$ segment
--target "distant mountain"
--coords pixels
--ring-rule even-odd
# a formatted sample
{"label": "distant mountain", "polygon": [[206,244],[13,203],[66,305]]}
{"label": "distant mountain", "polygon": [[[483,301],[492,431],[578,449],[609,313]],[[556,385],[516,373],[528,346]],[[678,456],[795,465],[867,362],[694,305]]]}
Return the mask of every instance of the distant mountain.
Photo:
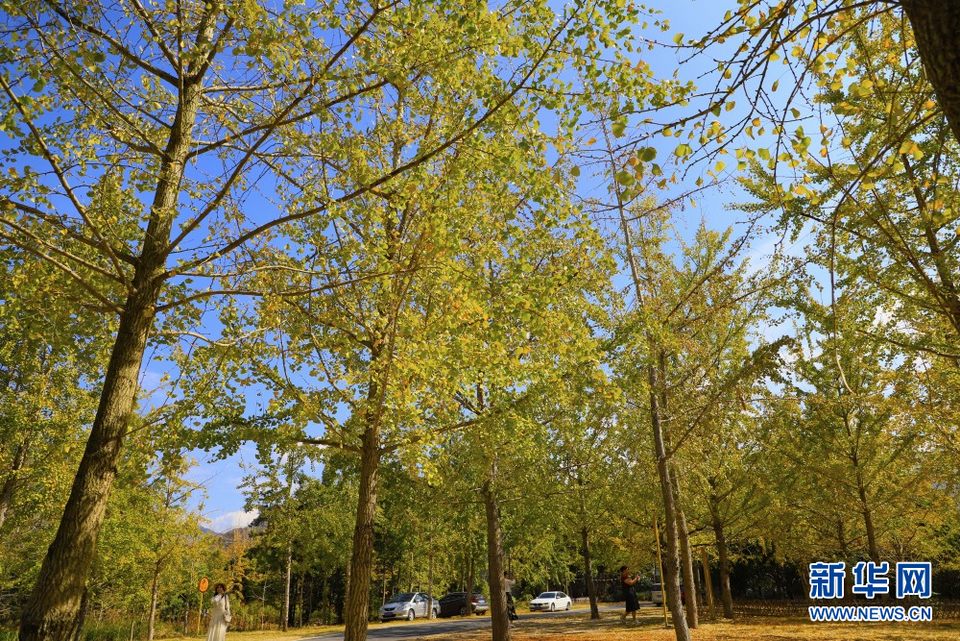
{"label": "distant mountain", "polygon": [[219,537],[222,546],[227,547],[239,541],[244,543],[248,543],[254,533],[261,531],[266,528],[264,524],[259,526],[253,526],[237,527],[222,533],[214,532],[206,528],[200,528],[204,531],[215,536]]}

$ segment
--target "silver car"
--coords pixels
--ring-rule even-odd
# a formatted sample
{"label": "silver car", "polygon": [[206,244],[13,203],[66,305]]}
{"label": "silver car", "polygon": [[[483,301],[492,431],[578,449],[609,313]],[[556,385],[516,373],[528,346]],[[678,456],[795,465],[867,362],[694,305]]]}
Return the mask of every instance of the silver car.
{"label": "silver car", "polygon": [[438,600],[434,599],[432,611],[430,609],[430,599],[426,593],[415,592],[397,594],[386,602],[379,610],[379,617],[382,622],[395,619],[413,620],[418,617],[425,617],[436,618],[439,608]]}

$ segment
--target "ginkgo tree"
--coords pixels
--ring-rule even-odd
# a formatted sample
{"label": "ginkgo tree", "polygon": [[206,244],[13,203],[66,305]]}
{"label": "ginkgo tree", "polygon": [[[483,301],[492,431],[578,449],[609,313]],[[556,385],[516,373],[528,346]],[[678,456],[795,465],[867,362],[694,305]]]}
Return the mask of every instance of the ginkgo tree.
{"label": "ginkgo tree", "polygon": [[[513,145],[538,133],[531,131],[476,140],[424,167],[395,193],[376,195],[347,211],[330,228],[305,225],[294,234],[300,247],[313,247],[295,273],[305,281],[276,284],[277,289],[310,288],[312,275],[321,269],[336,273],[393,273],[391,278],[357,280],[334,291],[295,301],[267,297],[237,329],[239,333],[255,322],[282,333],[282,339],[260,345],[261,360],[245,366],[273,392],[267,414],[289,417],[288,425],[271,437],[344,449],[360,456],[360,488],[346,615],[348,634],[362,635],[365,630],[380,468],[384,455],[396,456],[414,467],[424,460],[424,452],[448,431],[493,427],[501,416],[527,401],[543,382],[584,360],[575,338],[589,330],[574,312],[575,292],[604,284],[591,260],[594,236],[557,186],[558,169],[546,167],[538,154]],[[399,128],[382,142],[386,162],[406,139],[418,139],[390,113],[386,117]],[[224,416],[212,425],[231,425],[244,439],[256,435],[257,423],[241,416]],[[429,126],[443,127],[447,115],[437,112]],[[539,301],[557,301],[541,307]]]}
{"label": "ginkgo tree", "polygon": [[[251,273],[290,268],[276,256],[285,225],[315,219],[332,220],[364,195],[400,193],[393,181],[479,135],[494,114],[508,131],[514,118],[530,121],[539,103],[515,99],[556,76],[570,60],[597,72],[603,65],[582,49],[570,52],[562,47],[596,33],[611,43],[608,25],[629,17],[617,2],[602,3],[603,11],[551,10],[546,2],[463,7],[460,3],[349,3],[316,7],[214,2],[165,3],[121,0],[63,6],[41,1],[4,3],[7,36],[2,45],[0,88],[9,106],[0,122],[10,141],[2,152],[0,240],[43,259],[72,281],[79,314],[103,314],[118,324],[89,439],[58,532],[40,572],[37,588],[22,618],[23,639],[72,638],[79,634],[81,596],[138,389],[138,378],[149,343],[171,344],[187,335],[204,335],[206,303],[224,296],[261,296],[265,291],[249,289]],[[406,153],[395,162],[372,162],[364,142],[384,135],[372,113],[387,103],[404,103],[421,123],[420,139],[404,141]],[[334,188],[327,192],[291,171],[290,158],[316,162],[314,176]],[[318,268],[312,292],[335,289],[346,276]],[[459,105],[461,117],[431,123],[430,114],[437,104]],[[288,144],[309,134],[320,150],[302,154]],[[563,86],[542,94],[557,107]],[[544,151],[543,141],[531,139],[526,150]],[[430,189],[427,181],[403,189]],[[286,299],[301,292],[279,292]]]}

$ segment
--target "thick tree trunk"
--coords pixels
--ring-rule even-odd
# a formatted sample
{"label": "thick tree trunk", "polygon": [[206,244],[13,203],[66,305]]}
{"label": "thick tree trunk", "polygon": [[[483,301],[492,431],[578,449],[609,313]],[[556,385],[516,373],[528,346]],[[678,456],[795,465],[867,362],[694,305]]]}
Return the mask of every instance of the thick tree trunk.
{"label": "thick tree trunk", "polygon": [[511,641],[511,628],[508,616],[504,578],[503,547],[499,505],[495,494],[494,483],[497,472],[496,461],[491,466],[488,477],[483,484],[482,491],[485,507],[487,526],[488,580],[490,591],[489,599],[492,624],[492,641]]}
{"label": "thick tree trunk", "polygon": [[734,615],[732,596],[730,585],[730,568],[728,551],[724,531],[724,526],[721,517],[717,497],[712,494],[709,498],[709,505],[719,561],[719,568],[721,592],[721,599],[724,618],[733,619]]}
{"label": "thick tree trunk", "polygon": [[680,564],[678,544],[677,521],[672,482],[669,471],[669,461],[665,447],[660,417],[658,393],[659,387],[655,368],[651,366],[648,370],[650,388],[651,420],[658,473],[660,480],[665,512],[666,548],[663,559],[664,573],[664,597],[671,613],[677,641],[691,641],[690,631],[683,613],[680,597]]}
{"label": "thick tree trunk", "polygon": [[58,529],[44,559],[37,582],[21,618],[20,641],[70,641],[79,637],[81,623],[81,601],[111,489],[116,476],[122,445],[138,389],[138,377],[154,315],[154,306],[159,289],[151,283],[141,283],[144,287],[129,297],[124,310],[103,387],[98,411]]}
{"label": "thick tree trunk", "polygon": [[911,24],[925,72],[935,91],[938,103],[946,116],[956,140],[960,141],[960,48],[956,47],[957,35],[960,31],[960,4],[952,0],[902,0],[901,4]]}
{"label": "thick tree trunk", "polygon": [[593,577],[591,551],[590,549],[588,528],[584,526],[581,530],[582,553],[584,558],[584,572],[586,588],[590,603],[591,619],[595,620],[600,618],[598,606],[596,586]]}
{"label": "thick tree trunk", "polygon": [[356,522],[354,532],[349,584],[344,610],[345,628],[343,641],[365,641],[369,614],[370,583],[373,564],[373,550],[378,481],[381,456],[379,445],[379,430],[375,420],[364,432],[361,459],[360,488]]}
{"label": "thick tree trunk", "polygon": [[689,540],[689,533],[685,516],[681,503],[681,495],[676,470],[671,469],[670,474],[673,485],[677,519],[677,528],[681,554],[681,565],[686,603],[685,608],[688,626],[692,629],[698,628],[698,614],[696,584],[694,575],[692,551]]}
{"label": "thick tree trunk", "polygon": [[[167,255],[187,158],[192,145],[195,122],[202,97],[202,73],[186,78],[179,96],[180,100],[159,169],[157,185],[132,283],[119,318],[119,326],[104,380],[98,408],[76,476],[56,534],[43,561],[35,586],[22,614],[19,635],[21,641],[72,641],[78,638],[82,624],[85,587],[110,493],[116,476],[122,447],[138,391],[138,378],[155,314],[155,307],[163,285],[162,276]],[[222,8],[218,2],[207,3],[207,14],[199,23],[198,42],[212,42],[218,16]]]}

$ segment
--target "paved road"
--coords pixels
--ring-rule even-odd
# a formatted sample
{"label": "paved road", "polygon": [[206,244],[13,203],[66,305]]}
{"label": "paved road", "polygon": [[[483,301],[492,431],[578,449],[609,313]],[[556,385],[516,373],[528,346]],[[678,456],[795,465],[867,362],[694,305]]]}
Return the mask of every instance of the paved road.
{"label": "paved road", "polygon": [[[455,618],[409,623],[398,622],[380,623],[371,623],[368,629],[367,638],[373,640],[401,641],[422,638],[440,634],[448,634],[480,629],[489,629],[491,624],[489,615],[467,619]],[[520,613],[520,621],[525,622],[542,618],[563,616],[585,611],[581,608],[567,612]],[[342,641],[343,633],[334,634],[307,638],[300,641]],[[600,611],[608,611],[621,610],[623,605],[600,605]]]}

